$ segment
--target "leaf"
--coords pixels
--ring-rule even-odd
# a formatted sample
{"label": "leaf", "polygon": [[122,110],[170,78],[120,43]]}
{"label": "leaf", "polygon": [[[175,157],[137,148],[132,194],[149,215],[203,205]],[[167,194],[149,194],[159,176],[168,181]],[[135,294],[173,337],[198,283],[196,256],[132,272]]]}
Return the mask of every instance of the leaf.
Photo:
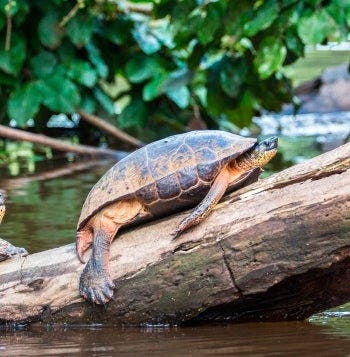
{"label": "leaf", "polygon": [[[145,101],[149,101],[157,97],[162,94],[167,93],[172,93],[169,95],[174,97],[174,91],[186,86],[189,82],[193,75],[187,68],[175,71],[168,73],[164,72],[160,73],[144,86],[143,91],[143,98]],[[185,92],[182,88],[182,92],[185,93]]]}
{"label": "leaf", "polygon": [[56,57],[50,52],[46,51],[41,51],[38,55],[34,56],[31,60],[31,67],[34,75],[38,78],[43,78],[49,76],[53,71],[57,63]]}
{"label": "leaf", "polygon": [[186,86],[184,86],[179,88],[169,89],[166,92],[167,96],[173,101],[182,109],[186,108],[189,104],[190,100],[190,92]]}
{"label": "leaf", "polygon": [[274,37],[270,36],[265,38],[260,44],[258,53],[254,60],[254,64],[259,74],[261,79],[265,79],[272,75],[276,70],[280,69],[286,57],[287,51],[285,47],[282,42]]}
{"label": "leaf", "polygon": [[158,40],[161,44],[169,48],[173,48],[175,46],[173,38],[173,33],[172,28],[170,25],[168,17],[166,17],[162,19],[153,20],[149,22],[150,30],[152,33]]}
{"label": "leaf", "polygon": [[235,59],[226,59],[223,64],[223,66],[220,72],[220,83],[223,90],[228,96],[233,98],[238,96],[239,94],[247,72],[247,66],[241,58]]}
{"label": "leaf", "polygon": [[152,32],[147,22],[140,22],[135,24],[135,28],[132,32],[132,34],[134,38],[144,53],[148,54],[152,54],[156,52],[161,48],[161,44],[159,40],[157,38]]}
{"label": "leaf", "polygon": [[249,126],[251,122],[252,118],[254,114],[254,109],[255,99],[252,95],[247,89],[243,94],[243,95],[237,107],[230,112],[228,116],[227,114],[227,119],[236,125],[241,128]]}
{"label": "leaf", "polygon": [[47,78],[43,79],[37,81],[37,87],[42,97],[42,101],[47,107],[53,111],[57,112],[70,113],[74,112],[78,108],[81,98],[78,89],[75,84],[68,79],[64,77],[61,73],[58,72]]}
{"label": "leaf", "polygon": [[11,46],[9,51],[4,50],[5,45],[3,41],[0,42],[0,48],[1,46],[0,55],[0,69],[9,74],[16,75],[19,73],[26,57],[26,45],[24,39],[18,35],[14,33],[12,36]]}
{"label": "leaf", "polygon": [[67,64],[67,70],[66,74],[77,82],[81,84],[91,88],[95,85],[97,80],[97,76],[96,71],[91,67],[90,63],[78,60],[75,60]]}
{"label": "leaf", "polygon": [[119,17],[113,20],[114,21],[107,22],[105,23],[102,29],[102,35],[114,44],[116,45],[120,45],[126,42],[127,41],[129,32],[130,32],[131,22],[119,16]]}
{"label": "leaf", "polygon": [[148,101],[152,100],[161,94],[164,93],[166,81],[168,77],[168,73],[162,73],[155,77],[143,87],[143,91],[142,96],[143,94],[143,100]]}
{"label": "leaf", "polygon": [[144,102],[140,99],[133,99],[124,109],[118,118],[118,126],[123,129],[123,128],[138,127],[143,127],[147,120],[148,114],[147,108]]}
{"label": "leaf", "polygon": [[334,31],[334,22],[327,12],[323,9],[310,13],[306,14],[300,19],[297,28],[298,33],[304,44],[309,45],[314,45],[320,43],[330,34]]}
{"label": "leaf", "polygon": [[95,100],[88,95],[84,94],[83,97],[82,102],[80,106],[80,108],[84,111],[88,113],[93,113],[96,111],[96,107],[97,105]]}
{"label": "leaf", "polygon": [[36,82],[28,82],[12,93],[9,100],[8,105],[8,114],[11,119],[14,119],[19,126],[24,127],[29,119],[33,118],[39,110],[41,99],[40,91],[38,90]]}
{"label": "leaf", "polygon": [[115,110],[113,101],[111,100],[109,96],[106,95],[103,91],[98,88],[95,88],[93,92],[96,99],[108,114],[112,115],[115,114]]}
{"label": "leaf", "polygon": [[212,41],[214,38],[216,32],[220,26],[220,18],[221,18],[220,14],[216,8],[211,3],[212,7],[208,5],[205,18],[200,21],[200,26],[197,30],[197,35],[199,40],[201,44],[205,45]]}
{"label": "leaf", "polygon": [[85,14],[78,14],[71,19],[68,23],[66,27],[67,33],[68,36],[71,40],[77,47],[81,47],[89,42],[93,33],[94,29],[94,17],[87,15],[89,14],[83,13]]}
{"label": "leaf", "polygon": [[88,54],[88,57],[91,62],[95,67],[99,76],[103,78],[107,77],[109,72],[108,67],[105,62],[101,55],[100,50],[91,42],[86,45],[86,49]]}
{"label": "leaf", "polygon": [[56,11],[50,11],[41,19],[38,26],[38,30],[39,38],[42,44],[47,47],[51,49],[55,49],[61,44],[61,40],[64,34],[64,30],[59,25],[60,17]]}
{"label": "leaf", "polygon": [[304,50],[305,46],[297,34],[295,28],[290,28],[286,33],[286,44],[289,50],[290,50],[299,57],[302,57],[304,54]]}
{"label": "leaf", "polygon": [[276,0],[270,0],[266,1],[252,13],[252,19],[244,24],[244,34],[249,37],[253,36],[258,33],[258,32],[268,28],[273,22],[277,17],[279,13],[279,9],[278,4]]}
{"label": "leaf", "polygon": [[163,71],[163,69],[158,58],[147,56],[141,53],[135,55],[131,60],[127,62],[126,67],[126,74],[129,80],[134,83],[139,83],[145,80],[153,77],[157,75],[158,73]]}

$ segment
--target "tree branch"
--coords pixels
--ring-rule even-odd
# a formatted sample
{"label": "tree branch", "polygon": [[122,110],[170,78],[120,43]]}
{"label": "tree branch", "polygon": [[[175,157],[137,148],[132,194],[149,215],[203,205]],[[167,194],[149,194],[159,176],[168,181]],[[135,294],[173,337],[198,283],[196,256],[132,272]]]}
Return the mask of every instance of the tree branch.
{"label": "tree branch", "polygon": [[129,144],[133,146],[134,147],[141,147],[145,144],[143,142],[135,138],[119,129],[97,116],[92,114],[87,113],[82,110],[79,110],[78,113],[81,117],[81,118],[103,131],[111,135],[121,141]]}
{"label": "tree branch", "polygon": [[50,147],[55,150],[59,151],[75,153],[81,155],[88,155],[96,157],[112,157],[117,160],[119,160],[124,157],[128,154],[124,152],[101,148],[96,148],[91,146],[83,145],[71,144],[58,139],[54,139],[44,135],[31,133],[26,131],[8,127],[6,126],[0,125],[0,137],[9,138],[15,140],[25,141]]}

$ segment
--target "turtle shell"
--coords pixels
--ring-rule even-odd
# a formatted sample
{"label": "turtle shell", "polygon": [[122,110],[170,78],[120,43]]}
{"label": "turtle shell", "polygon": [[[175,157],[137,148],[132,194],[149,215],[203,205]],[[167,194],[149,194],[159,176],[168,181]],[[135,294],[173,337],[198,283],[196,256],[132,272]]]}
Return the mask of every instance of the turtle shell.
{"label": "turtle shell", "polygon": [[256,139],[243,137],[223,131],[209,130],[203,130],[172,136],[149,144],[135,151],[117,163],[97,182],[88,195],[82,209],[77,227],[79,231],[93,215],[106,206],[119,200],[132,198],[136,198],[150,209],[154,217],[163,214],[167,214],[177,208],[190,205],[203,198],[203,191],[208,191],[213,181],[223,166],[251,148],[256,143]]}

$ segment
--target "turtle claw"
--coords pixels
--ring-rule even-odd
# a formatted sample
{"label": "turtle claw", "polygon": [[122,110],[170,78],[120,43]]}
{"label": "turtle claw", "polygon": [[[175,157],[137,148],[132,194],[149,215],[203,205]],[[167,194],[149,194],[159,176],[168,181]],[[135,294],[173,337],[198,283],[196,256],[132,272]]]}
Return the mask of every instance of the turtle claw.
{"label": "turtle claw", "polygon": [[105,304],[112,298],[114,291],[115,286],[112,280],[106,272],[100,272],[93,269],[92,266],[91,259],[85,267],[81,276],[80,279],[79,289],[82,296],[93,303],[99,305]]}
{"label": "turtle claw", "polygon": [[185,221],[182,221],[179,225],[177,229],[171,234],[172,240],[175,240],[188,228]]}
{"label": "turtle claw", "polygon": [[21,247],[17,247],[10,245],[5,249],[5,252],[9,258],[16,256],[24,257],[28,255],[28,253],[26,249]]}
{"label": "turtle claw", "polygon": [[171,234],[171,239],[174,240],[175,240],[181,235],[182,231],[181,232],[178,228],[176,231]]}

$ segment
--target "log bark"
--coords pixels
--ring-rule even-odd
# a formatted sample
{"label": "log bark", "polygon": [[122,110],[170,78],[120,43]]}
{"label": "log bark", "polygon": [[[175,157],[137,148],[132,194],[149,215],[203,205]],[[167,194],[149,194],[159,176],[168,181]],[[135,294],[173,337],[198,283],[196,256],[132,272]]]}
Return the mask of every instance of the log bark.
{"label": "log bark", "polygon": [[[78,282],[83,266],[77,260],[73,244],[0,263],[0,319],[3,323],[40,321],[48,323],[134,325],[151,324],[179,324],[206,321],[251,321],[304,319],[314,313],[350,301],[350,143],[335,150],[290,168],[225,197],[206,221],[184,234],[176,241],[171,240],[171,234],[186,212],[125,231],[115,240],[111,249],[111,272],[117,286],[113,300],[104,307],[92,305],[79,297]],[[78,217],[71,217],[73,225]]]}
{"label": "log bark", "polygon": [[8,138],[14,140],[27,141],[36,144],[42,145],[50,147],[55,150],[65,152],[70,152],[75,153],[81,155],[86,155],[96,157],[108,157],[113,158],[117,160],[121,159],[127,155],[125,152],[108,149],[93,147],[93,146],[73,144],[49,137],[45,135],[32,133],[22,130],[0,125],[0,137]]}

